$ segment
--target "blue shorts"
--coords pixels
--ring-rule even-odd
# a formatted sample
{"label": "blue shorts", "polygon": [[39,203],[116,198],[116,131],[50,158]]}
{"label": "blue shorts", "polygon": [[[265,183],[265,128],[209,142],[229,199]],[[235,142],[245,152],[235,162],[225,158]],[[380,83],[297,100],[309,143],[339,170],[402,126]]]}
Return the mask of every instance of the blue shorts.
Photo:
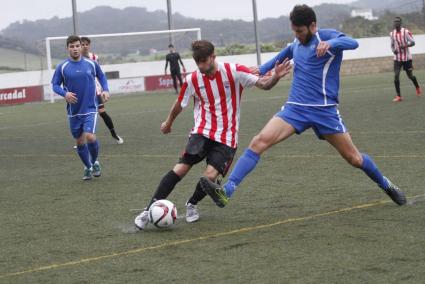
{"label": "blue shorts", "polygon": [[324,139],[323,135],[330,134],[345,133],[347,130],[336,106],[322,107],[306,106],[302,106],[291,104],[285,104],[281,111],[275,115],[279,117],[294,127],[297,134],[300,134],[310,127],[312,128],[319,139]]}
{"label": "blue shorts", "polygon": [[72,136],[76,139],[80,137],[83,133],[83,132],[88,133],[95,133],[97,120],[97,113],[89,113],[91,114],[83,115],[79,116],[69,117],[69,123]]}

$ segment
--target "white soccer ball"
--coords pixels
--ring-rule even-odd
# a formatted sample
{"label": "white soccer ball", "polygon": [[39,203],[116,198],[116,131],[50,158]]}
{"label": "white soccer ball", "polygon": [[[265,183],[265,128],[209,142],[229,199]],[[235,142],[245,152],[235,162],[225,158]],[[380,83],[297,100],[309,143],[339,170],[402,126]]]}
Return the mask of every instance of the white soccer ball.
{"label": "white soccer ball", "polygon": [[168,200],[163,199],[155,201],[150,207],[149,210],[149,218],[151,223],[158,228],[166,228],[172,226],[175,222],[177,218],[177,211],[176,207],[172,202]]}

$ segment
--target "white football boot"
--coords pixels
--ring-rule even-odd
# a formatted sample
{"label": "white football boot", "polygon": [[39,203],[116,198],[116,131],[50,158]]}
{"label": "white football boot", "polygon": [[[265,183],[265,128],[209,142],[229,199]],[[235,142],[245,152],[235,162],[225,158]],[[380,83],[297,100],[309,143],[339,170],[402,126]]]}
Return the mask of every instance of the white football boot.
{"label": "white football boot", "polygon": [[185,204],[186,210],[186,221],[189,223],[196,222],[200,217],[199,212],[197,206],[197,205],[192,204],[188,202]]}
{"label": "white football boot", "polygon": [[145,210],[137,216],[136,217],[134,221],[135,226],[140,230],[144,230],[149,222],[149,211],[147,210]]}

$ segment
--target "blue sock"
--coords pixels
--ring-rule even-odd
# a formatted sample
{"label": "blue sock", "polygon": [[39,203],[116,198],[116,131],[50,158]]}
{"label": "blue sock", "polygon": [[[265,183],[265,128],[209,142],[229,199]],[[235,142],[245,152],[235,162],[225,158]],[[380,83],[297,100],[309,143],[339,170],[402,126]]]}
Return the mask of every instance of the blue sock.
{"label": "blue sock", "polygon": [[78,145],[77,148],[77,152],[84,165],[87,167],[85,168],[91,168],[92,164],[90,161],[90,156],[88,148],[86,144],[82,144],[84,145]]}
{"label": "blue sock", "polygon": [[238,160],[229,177],[228,181],[224,184],[224,188],[227,196],[230,198],[236,189],[236,188],[242,181],[256,166],[261,156],[251,150],[251,149],[247,148],[242,155]]}
{"label": "blue sock", "polygon": [[94,142],[86,144],[88,145],[88,149],[90,153],[91,159],[91,163],[93,164],[97,161],[99,149],[99,145],[98,140],[95,140]]}
{"label": "blue sock", "polygon": [[362,153],[363,161],[363,163],[361,169],[375,182],[383,189],[387,189],[388,188],[388,184],[379,170],[371,158],[366,154]]}

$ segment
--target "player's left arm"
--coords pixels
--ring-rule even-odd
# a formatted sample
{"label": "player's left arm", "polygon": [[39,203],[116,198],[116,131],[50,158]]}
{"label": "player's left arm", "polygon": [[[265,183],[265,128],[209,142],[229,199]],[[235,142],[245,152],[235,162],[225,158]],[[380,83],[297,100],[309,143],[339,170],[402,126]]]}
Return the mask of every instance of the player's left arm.
{"label": "player's left arm", "polygon": [[186,73],[186,69],[181,59],[180,54],[178,54],[178,59],[183,69],[183,72]]}
{"label": "player's left arm", "polygon": [[333,54],[333,53],[338,52],[345,50],[352,50],[357,49],[359,45],[357,41],[353,38],[349,37],[344,34],[337,31],[332,31],[325,35],[329,38],[328,40],[324,40],[319,43],[316,49],[316,53],[319,58],[329,52]]}
{"label": "player's left arm", "polygon": [[407,47],[411,47],[415,45],[415,41],[414,41],[412,33],[408,30],[406,30],[406,37]]}
{"label": "player's left arm", "polygon": [[104,100],[104,101],[108,101],[109,97],[110,97],[108,85],[106,77],[104,73],[98,64],[95,62],[96,73],[96,77],[97,77],[100,84],[102,88],[102,94],[101,94]]}

